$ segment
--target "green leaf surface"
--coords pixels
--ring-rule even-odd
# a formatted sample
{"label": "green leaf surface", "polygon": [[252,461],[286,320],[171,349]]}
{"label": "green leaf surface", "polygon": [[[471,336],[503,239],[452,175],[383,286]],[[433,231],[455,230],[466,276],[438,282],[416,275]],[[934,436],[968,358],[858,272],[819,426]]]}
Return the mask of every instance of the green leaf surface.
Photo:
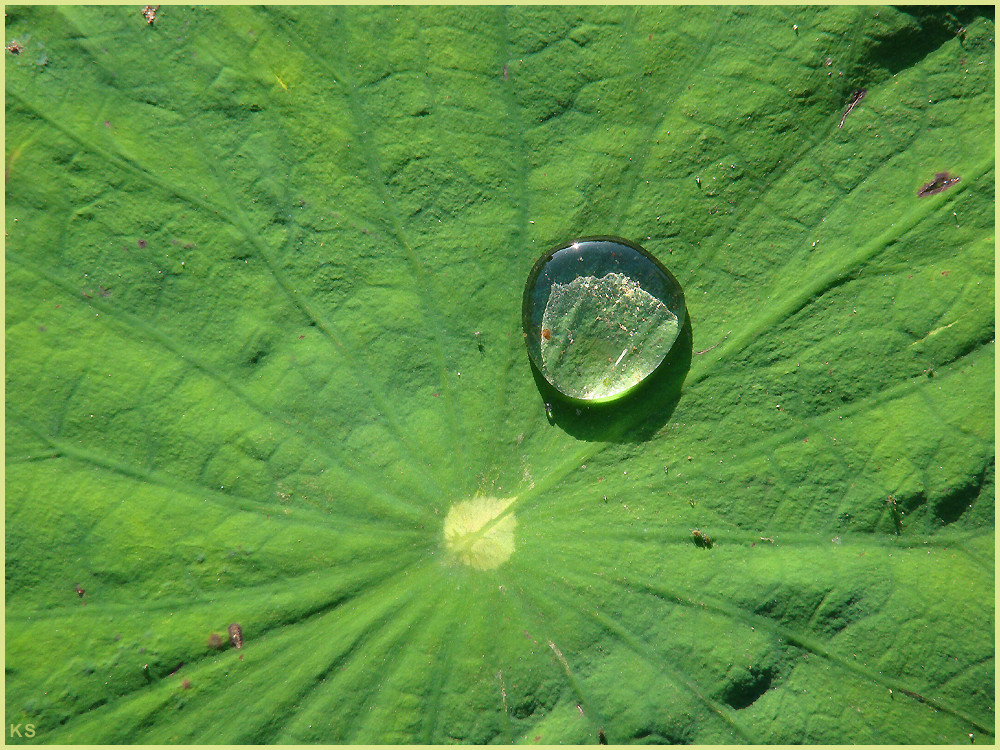
{"label": "green leaf surface", "polygon": [[[24,48],[6,55],[6,722],[36,727],[17,743],[639,743],[992,743],[994,728],[994,24],[983,11],[838,7],[162,8],[149,26],[136,7],[7,8],[6,37]],[[529,366],[519,322],[523,282],[539,254],[574,237],[608,234],[636,240],[661,260],[684,285],[689,320],[665,366],[625,402],[586,410],[555,400]],[[445,537],[445,517],[491,499],[497,519]],[[961,181],[921,198],[919,188],[944,171]],[[228,645],[229,624],[241,625],[243,648]],[[867,92],[838,128],[853,91]]]}

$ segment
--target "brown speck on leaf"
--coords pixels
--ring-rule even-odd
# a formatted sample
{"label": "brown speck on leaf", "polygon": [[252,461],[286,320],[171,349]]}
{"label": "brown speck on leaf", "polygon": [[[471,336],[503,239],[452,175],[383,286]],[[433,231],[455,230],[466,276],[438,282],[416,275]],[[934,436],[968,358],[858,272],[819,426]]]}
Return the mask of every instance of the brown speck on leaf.
{"label": "brown speck on leaf", "polygon": [[243,639],[241,627],[238,623],[232,623],[228,629],[229,639],[232,646],[237,649],[242,648],[243,643]]}
{"label": "brown speck on leaf", "polygon": [[77,594],[80,598],[83,598],[85,594],[85,590],[80,586],[78,584],[74,584],[74,589]]}
{"label": "brown speck on leaf", "polygon": [[147,241],[143,239],[139,239],[137,243],[138,247],[141,249],[145,249],[147,246]]}
{"label": "brown speck on leaf", "polygon": [[190,680],[185,678],[182,682],[181,685],[182,689],[187,690],[191,688],[191,682]]}
{"label": "brown speck on leaf", "polygon": [[222,637],[218,634],[213,632],[208,637],[206,647],[217,650],[222,648],[224,644]]}

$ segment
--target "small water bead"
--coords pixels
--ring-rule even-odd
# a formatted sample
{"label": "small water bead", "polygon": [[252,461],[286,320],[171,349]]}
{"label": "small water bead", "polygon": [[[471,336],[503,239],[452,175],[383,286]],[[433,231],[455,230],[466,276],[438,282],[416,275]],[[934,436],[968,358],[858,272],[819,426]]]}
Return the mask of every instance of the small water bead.
{"label": "small water bead", "polygon": [[660,365],[677,339],[685,318],[684,294],[677,280],[658,260],[641,247],[622,238],[596,237],[580,239],[550,251],[539,258],[527,279],[522,305],[522,321],[529,357],[551,386],[571,399],[597,403],[616,399],[636,387]]}

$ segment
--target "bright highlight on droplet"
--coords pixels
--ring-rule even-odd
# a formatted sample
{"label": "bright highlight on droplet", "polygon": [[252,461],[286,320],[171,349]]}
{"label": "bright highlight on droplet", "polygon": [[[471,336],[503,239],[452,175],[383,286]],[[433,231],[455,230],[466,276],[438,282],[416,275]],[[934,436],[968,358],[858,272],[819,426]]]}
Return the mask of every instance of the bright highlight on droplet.
{"label": "bright highlight on droplet", "polygon": [[483,497],[456,503],[449,511],[444,522],[445,546],[459,562],[481,570],[497,568],[509,558],[514,550],[514,534],[517,520],[512,512],[486,527],[514,502],[515,498],[491,498]]}
{"label": "bright highlight on droplet", "polygon": [[612,401],[636,387],[662,363],[678,338],[686,314],[682,288],[672,274],[642,247],[617,237],[584,238],[554,249],[538,259],[526,282],[522,311],[523,327],[529,356],[546,380],[565,396],[582,401],[599,402]]}

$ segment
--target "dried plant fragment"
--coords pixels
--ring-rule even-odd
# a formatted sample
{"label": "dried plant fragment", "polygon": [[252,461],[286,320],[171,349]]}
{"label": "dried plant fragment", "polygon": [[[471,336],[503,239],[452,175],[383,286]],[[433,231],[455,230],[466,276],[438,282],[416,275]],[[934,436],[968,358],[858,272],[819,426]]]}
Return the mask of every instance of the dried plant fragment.
{"label": "dried plant fragment", "polygon": [[693,529],[691,534],[692,540],[697,547],[707,549],[711,549],[714,545],[714,540],[706,534],[698,529]]}
{"label": "dried plant fragment", "polygon": [[243,642],[242,630],[240,625],[236,623],[232,623],[228,628],[228,632],[231,645],[235,648],[238,649],[242,648]]}
{"label": "dried plant fragment", "polygon": [[923,197],[939,193],[947,189],[961,180],[960,176],[951,177],[948,172],[942,172],[936,174],[934,178],[929,182],[922,186],[918,192],[918,197]]}
{"label": "dried plant fragment", "polygon": [[843,115],[838,127],[842,129],[847,117],[854,108],[863,100],[866,95],[866,89],[858,89],[853,92],[847,108]]}

